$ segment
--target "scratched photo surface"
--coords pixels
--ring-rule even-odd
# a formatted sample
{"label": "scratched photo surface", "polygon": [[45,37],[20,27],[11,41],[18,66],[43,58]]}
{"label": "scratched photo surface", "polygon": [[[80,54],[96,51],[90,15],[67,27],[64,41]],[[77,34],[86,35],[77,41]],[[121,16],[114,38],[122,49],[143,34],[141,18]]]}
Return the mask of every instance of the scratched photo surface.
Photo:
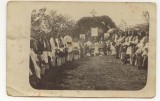
{"label": "scratched photo surface", "polygon": [[[156,12],[154,3],[120,3],[76,2],[9,2],[8,7],[7,16],[8,20],[7,33],[7,88],[10,94],[14,96],[13,92],[21,93],[22,95],[55,96],[77,96],[82,97],[86,96],[90,97],[94,96],[101,97],[119,97],[126,96],[130,97],[154,96],[155,84],[155,36],[156,32],[155,25],[156,19],[155,14]],[[116,93],[113,95],[106,95],[110,92]],[[88,91],[93,93],[89,95],[85,95]],[[72,92],[69,95],[64,91]],[[118,95],[117,91],[123,92]],[[19,88],[17,85],[20,84]],[[137,92],[136,96],[134,94]]]}

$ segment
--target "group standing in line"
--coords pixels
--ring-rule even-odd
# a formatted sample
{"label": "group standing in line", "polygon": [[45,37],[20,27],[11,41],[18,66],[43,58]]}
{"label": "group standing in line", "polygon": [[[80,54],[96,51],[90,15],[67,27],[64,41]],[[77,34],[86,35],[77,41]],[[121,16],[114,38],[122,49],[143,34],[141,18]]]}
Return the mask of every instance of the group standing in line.
{"label": "group standing in line", "polygon": [[142,67],[147,68],[148,62],[148,49],[149,43],[148,45],[149,39],[149,34],[146,30],[146,32],[138,30],[129,30],[125,31],[117,30],[115,32],[106,37],[99,39],[101,40],[96,40],[96,39],[91,41],[91,38],[89,38],[86,41],[82,39],[78,38],[73,38],[68,34],[64,35],[56,34],[58,35],[47,34],[40,32],[38,33],[36,37],[30,39],[30,73],[29,71],[30,76],[34,76],[39,80],[43,79],[50,69],[56,67],[60,67],[65,64],[69,63],[76,59],[83,58],[81,57],[100,56],[106,56],[111,55],[118,59],[120,59],[122,64],[130,64],[135,66],[141,69]]}

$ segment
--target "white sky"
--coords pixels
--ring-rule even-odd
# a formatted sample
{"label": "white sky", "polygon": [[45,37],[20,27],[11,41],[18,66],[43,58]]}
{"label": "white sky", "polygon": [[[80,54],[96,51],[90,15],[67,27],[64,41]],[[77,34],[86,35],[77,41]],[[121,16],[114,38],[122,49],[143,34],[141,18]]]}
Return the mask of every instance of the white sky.
{"label": "white sky", "polygon": [[43,3],[40,3],[36,5],[35,4],[35,9],[38,9],[42,7],[46,7],[48,11],[52,9],[57,10],[57,12],[65,15],[69,15],[73,20],[77,21],[81,18],[87,16],[91,16],[91,14],[90,12],[94,9],[96,11],[96,15],[98,16],[105,15],[109,16],[116,24],[116,25],[120,23],[121,19],[122,19],[127,22],[128,25],[133,25],[143,23],[145,23],[144,18],[142,16],[142,12],[149,9],[147,9],[148,4],[142,3],[128,3],[130,4],[122,3],[88,3],[78,2],[80,3],[70,2],[65,3],[57,2],[52,2],[47,4]]}

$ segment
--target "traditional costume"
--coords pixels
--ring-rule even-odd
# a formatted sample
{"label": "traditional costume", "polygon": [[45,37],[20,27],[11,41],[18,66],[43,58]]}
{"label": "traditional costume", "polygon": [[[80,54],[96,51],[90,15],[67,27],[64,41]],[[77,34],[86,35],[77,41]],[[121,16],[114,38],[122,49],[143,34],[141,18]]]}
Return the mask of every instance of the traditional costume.
{"label": "traditional costume", "polygon": [[123,52],[122,54],[123,43],[125,42],[125,36],[120,36],[118,41],[119,47],[120,45],[119,52],[119,56],[122,61],[122,56]]}
{"label": "traditional costume", "polygon": [[41,70],[37,63],[38,61],[38,60],[37,56],[33,50],[34,49],[30,49],[30,71],[31,69],[30,74],[34,74],[37,78],[41,79],[41,75],[39,74],[41,74]]}
{"label": "traditional costume", "polygon": [[67,44],[66,45],[68,51],[67,60],[68,61],[72,61],[73,59],[73,45],[71,36],[66,35],[64,38],[64,40]]}
{"label": "traditional costume", "polygon": [[116,54],[116,44],[117,43],[113,42],[111,44],[110,50],[111,48],[111,55],[115,56]]}
{"label": "traditional costume", "polygon": [[87,56],[91,56],[91,48],[92,42],[91,41],[87,41],[85,44],[85,48],[86,54]]}
{"label": "traditional costume", "polygon": [[97,42],[93,45],[95,45],[94,56],[98,56],[99,54],[99,43]]}
{"label": "traditional costume", "polygon": [[130,60],[130,64],[132,64],[132,57],[134,53],[134,52],[133,48],[132,43],[131,43],[134,38],[134,36],[129,36],[128,42],[125,44],[128,46],[127,49],[126,54],[129,55],[130,59],[128,60]]}
{"label": "traditional costume", "polygon": [[80,50],[80,43],[78,42],[73,42],[74,51],[73,56],[74,54],[74,59],[79,59],[80,57],[80,53],[81,55]]}
{"label": "traditional costume", "polygon": [[56,38],[56,42],[58,47],[56,48],[58,48],[57,53],[57,66],[61,66],[62,64],[63,50],[63,48],[62,43],[60,38]]}
{"label": "traditional costume", "polygon": [[51,50],[51,66],[56,66],[56,56],[57,44],[54,38],[52,37],[50,38]]}

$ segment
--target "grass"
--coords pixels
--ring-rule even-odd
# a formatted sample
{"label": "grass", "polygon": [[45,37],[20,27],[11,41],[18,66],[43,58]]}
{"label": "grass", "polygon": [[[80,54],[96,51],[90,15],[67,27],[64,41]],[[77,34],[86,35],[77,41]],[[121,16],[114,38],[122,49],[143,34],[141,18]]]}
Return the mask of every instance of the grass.
{"label": "grass", "polygon": [[52,67],[49,71],[47,76],[46,77],[45,82],[41,89],[56,90],[139,90],[143,88],[146,84],[147,80],[147,71],[146,69],[140,70],[133,66],[129,65],[123,65],[121,64],[119,59],[115,59],[114,57],[110,56],[98,56],[96,57],[85,57],[75,61],[71,63],[65,64],[64,66],[60,67]]}

